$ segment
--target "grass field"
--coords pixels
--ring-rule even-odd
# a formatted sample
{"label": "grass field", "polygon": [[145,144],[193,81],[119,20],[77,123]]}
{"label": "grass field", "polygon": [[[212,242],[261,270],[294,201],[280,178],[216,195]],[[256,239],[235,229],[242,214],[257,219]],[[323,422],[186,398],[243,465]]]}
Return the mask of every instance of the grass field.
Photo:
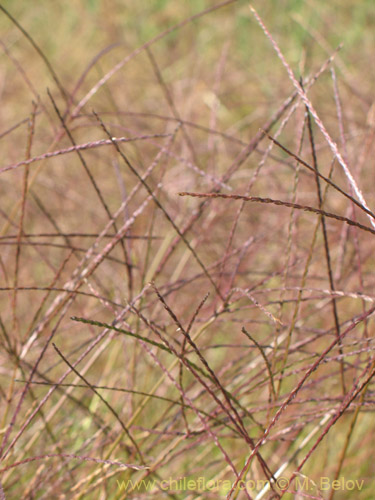
{"label": "grass field", "polygon": [[375,13],[372,1],[270,0],[266,2],[195,0],[185,2],[154,0],[143,2],[80,0],[73,2],[7,2],[0,3],[1,54],[0,79],[1,101],[0,308],[0,499],[271,499],[372,499],[375,488],[373,451],[375,354],[373,341],[375,220],[374,163],[375,109],[373,60]]}

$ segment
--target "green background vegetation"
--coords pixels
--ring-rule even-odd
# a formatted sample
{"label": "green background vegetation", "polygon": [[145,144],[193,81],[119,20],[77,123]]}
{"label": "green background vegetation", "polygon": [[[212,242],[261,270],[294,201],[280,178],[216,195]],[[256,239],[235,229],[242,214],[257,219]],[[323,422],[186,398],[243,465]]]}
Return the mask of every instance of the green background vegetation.
{"label": "green background vegetation", "polygon": [[[25,195],[25,167],[1,171],[1,235],[4,250],[1,259],[1,436],[6,432],[24,387],[17,379],[27,379],[52,329],[57,326],[54,340],[72,363],[101,330],[97,325],[73,322],[71,315],[108,323],[152,278],[186,328],[207,291],[211,293],[192,327],[199,348],[227,391],[231,393],[251,438],[257,441],[283,401],[334,335],[322,230],[318,224],[316,245],[311,244],[317,216],[283,207],[247,203],[240,217],[229,249],[237,252],[223,264],[221,278],[218,263],[225,255],[239,204],[225,200],[212,200],[187,237],[225,294],[228,286],[255,291],[256,303],[241,295],[221,311],[222,301],[182,241],[168,257],[175,231],[152,202],[131,227],[131,234],[146,237],[126,243],[134,279],[132,291],[119,244],[90,278],[101,293],[99,299],[84,282],[64,317],[57,311],[23,361],[19,354],[63,287],[73,277],[77,264],[95,239],[81,236],[68,241],[67,233],[99,234],[109,219],[77,155],[67,154],[30,164]],[[52,66],[67,94],[77,91],[69,108],[40,55],[16,26],[1,11],[0,124],[1,169],[26,159],[33,102],[39,102],[30,157],[71,147],[47,93],[49,89],[66,122],[77,144],[108,138],[91,114],[95,110],[115,137],[175,133],[178,117],[187,122],[176,135],[170,157],[164,156],[147,182],[180,229],[199,208],[199,200],[177,197],[179,191],[209,192],[253,137],[294,90],[283,66],[251,13],[248,2],[240,0],[186,24],[151,45],[151,55],[142,49],[100,88],[75,117],[71,111],[117,63],[172,26],[216,4],[212,1],[126,0],[27,1],[8,1],[1,3],[33,39]],[[339,122],[330,70],[323,74],[308,94],[332,137],[347,154],[348,161],[370,207],[375,206],[373,163],[374,95],[375,71],[373,63],[375,16],[373,1],[270,0],[253,2],[297,77],[310,78],[342,42],[334,63],[342,103],[343,123]],[[139,479],[144,473],[63,457],[62,453],[137,463],[137,455],[113,414],[90,388],[72,389],[72,398],[64,399],[64,390],[55,392],[22,435],[4,465],[53,452],[60,456],[25,463],[3,473],[6,498],[126,498],[116,489],[116,480]],[[182,416],[180,393],[168,379],[154,389],[164,371],[136,339],[116,334],[84,374],[91,383],[134,392],[99,390],[130,429],[157,479],[180,476],[235,479],[216,444],[190,408]],[[333,351],[287,410],[261,450],[263,458],[274,473],[286,460],[291,460],[283,476],[290,476],[314,441],[297,454],[298,447],[331,409],[337,410],[342,399],[338,350]],[[334,477],[347,439],[349,444],[340,474],[348,479],[365,479],[365,486],[354,498],[369,500],[374,489],[372,386],[356,421],[354,405],[339,419],[302,471],[316,483],[321,476]],[[373,295],[373,233],[345,233],[342,222],[326,222],[337,288],[345,294],[337,302],[342,330],[369,307],[358,294]],[[317,206],[315,177],[298,167],[289,155],[275,147],[250,188],[250,194]],[[138,182],[112,146],[86,150],[83,155],[112,215]],[[206,421],[240,471],[250,448],[206,390],[185,368],[180,380],[177,361],[171,372],[200,410],[215,417]],[[372,356],[372,320],[356,329],[344,349],[347,390]],[[137,304],[144,314],[177,349],[183,348],[179,330],[151,290]],[[153,138],[120,146],[140,175],[152,164],[167,139]],[[269,144],[265,139],[221,191],[243,194]],[[54,383],[67,368],[50,344],[34,378]],[[370,224],[360,209],[352,214],[348,200],[329,188],[323,209]],[[17,416],[11,439],[47,392],[46,386],[32,386]],[[296,153],[305,110],[301,105],[278,139]],[[319,166],[323,175],[331,176],[332,154],[318,129],[314,127]],[[133,311],[120,326],[144,338],[160,341]],[[281,379],[279,395],[272,394],[268,368],[258,350],[240,330],[244,325],[267,353],[275,384]],[[117,221],[119,228],[144,202],[147,193],[142,187]],[[305,289],[295,323],[293,314],[308,252],[312,252]],[[282,343],[271,352],[266,350],[293,325],[290,350]],[[349,193],[350,189],[336,161],[331,178]],[[153,349],[164,368],[175,359],[169,352]],[[311,152],[306,134],[300,155],[311,163]],[[258,461],[249,472],[248,478],[264,477]],[[186,359],[206,370],[197,353],[190,352]],[[175,493],[174,498],[200,498],[197,493]],[[353,498],[353,492],[339,491],[334,499]],[[41,233],[59,233],[48,245]],[[14,293],[16,274],[20,285],[31,289]],[[113,233],[94,250],[103,252]],[[76,82],[95,61],[78,88]],[[347,143],[341,143],[341,123]],[[21,225],[22,199],[26,207]],[[222,402],[225,397],[212,382]],[[19,271],[14,271],[19,250]],[[75,259],[67,256],[73,247]],[[255,243],[245,246],[252,235]]]}

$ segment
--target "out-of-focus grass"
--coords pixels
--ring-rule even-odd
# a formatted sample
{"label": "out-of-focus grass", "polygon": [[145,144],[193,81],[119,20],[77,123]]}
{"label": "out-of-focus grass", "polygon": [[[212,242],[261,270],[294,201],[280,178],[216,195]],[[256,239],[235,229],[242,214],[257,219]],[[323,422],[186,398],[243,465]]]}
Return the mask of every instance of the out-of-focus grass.
{"label": "out-of-focus grass", "polygon": [[[317,216],[303,213],[290,214],[290,208],[246,204],[236,229],[232,228],[240,202],[213,200],[186,235],[224,295],[234,288],[227,308],[182,241],[168,257],[175,231],[152,202],[131,227],[130,234],[145,238],[125,241],[126,249],[117,246],[81,286],[64,316],[58,309],[25,356],[24,347],[54,306],[54,299],[72,286],[78,264],[95,240],[80,233],[99,234],[110,219],[78,157],[73,153],[30,164],[24,219],[20,232],[25,167],[2,172],[0,235],[14,238],[3,241],[1,307],[3,356],[0,385],[3,402],[1,437],[5,436],[12,417],[16,418],[10,441],[47,391],[45,386],[32,385],[19,412],[16,408],[24,385],[14,379],[27,379],[49,335],[56,326],[54,341],[73,363],[102,329],[70,320],[70,315],[111,323],[152,278],[186,329],[207,291],[211,293],[192,326],[191,335],[233,400],[251,438],[256,442],[311,363],[335,337],[322,231],[318,229],[317,244],[310,249]],[[180,229],[199,208],[199,200],[177,197],[178,190],[211,191],[243,149],[293,89],[280,61],[252,16],[247,1],[239,1],[186,24],[151,46],[151,55],[142,49],[102,86],[75,118],[70,113],[91,88],[122,59],[173,25],[216,4],[212,1],[196,0],[185,2],[158,0],[139,2],[89,0],[65,3],[42,0],[36,3],[4,1],[3,5],[36,42],[50,62],[69,96],[81,75],[98,54],[102,55],[79,86],[66,120],[77,144],[108,138],[90,113],[96,110],[114,137],[173,133],[180,118],[190,123],[183,127],[147,182]],[[127,336],[110,332],[79,370],[99,391],[128,425],[154,480],[182,476],[236,479],[215,442],[216,438],[227,452],[240,472],[251,448],[222,409],[185,366],[180,377],[178,360],[168,352],[154,349],[150,358],[145,346]],[[70,376],[66,381],[83,384],[84,388],[58,389],[22,434],[3,466],[53,452],[60,456],[22,464],[4,473],[3,484],[7,498],[122,498],[114,479],[141,478],[149,474],[66,457],[61,454],[141,464],[134,446],[113,414],[83,381]],[[297,76],[313,75],[341,42],[345,45],[334,60],[342,100],[348,160],[370,206],[374,206],[372,172],[366,159],[370,158],[374,71],[372,63],[374,16],[372,1],[274,1],[254,3]],[[62,113],[67,106],[40,55],[2,12],[0,22],[4,50],[0,67],[0,134],[31,115],[32,103],[39,100],[30,156],[71,147],[46,93],[48,87]],[[341,354],[335,349],[288,408],[260,452],[273,473],[290,459],[285,476],[291,475],[314,441],[294,457],[298,447],[310,434],[329,411],[336,411],[343,398],[340,378]],[[373,431],[371,389],[356,423],[352,423],[355,405],[331,429],[302,472],[317,482],[323,476],[334,477],[350,426],[355,426],[340,476],[366,480],[356,498],[369,499],[373,486],[372,446],[367,438]],[[368,306],[360,301],[361,294],[373,295],[373,234],[345,232],[343,224],[326,219],[336,285],[346,296],[337,301],[342,332]],[[317,206],[315,179],[301,168],[296,189],[296,163],[276,147],[261,169],[258,164],[269,144],[265,139],[221,191],[243,194],[256,168],[260,169],[249,194],[291,200],[296,190],[298,203]],[[111,145],[82,152],[111,215],[138,183]],[[150,289],[134,304],[172,347],[183,353],[183,335]],[[347,391],[372,355],[372,320],[366,331],[362,325],[348,338],[344,353]],[[330,132],[342,148],[331,74],[326,71],[308,94]],[[154,138],[120,146],[140,174],[146,171],[168,139]],[[2,167],[24,160],[30,131],[26,122],[1,138]],[[33,380],[55,383],[68,367],[49,345]],[[305,111],[302,105],[279,139],[296,152]],[[134,311],[128,313],[120,327],[156,341],[162,342]],[[349,203],[330,188],[324,209],[354,218]],[[328,177],[333,155],[314,127],[320,171]],[[200,367],[200,375],[223,403],[230,407],[189,343],[187,359]],[[117,228],[141,207],[147,194],[142,186],[117,220]],[[294,324],[293,316],[307,256],[312,253],[304,295]],[[263,348],[277,385],[282,377],[281,393],[273,397]],[[91,264],[116,232],[112,228],[87,261]],[[336,163],[332,179],[349,192],[345,178]],[[247,477],[264,478],[261,464],[256,461]],[[129,275],[124,264],[127,252],[132,269],[133,289],[129,291]],[[174,498],[200,498],[198,492],[179,491]],[[166,373],[167,368],[189,398],[183,398]],[[311,163],[311,152],[306,139],[301,155]],[[258,347],[240,332],[243,325],[259,343]],[[340,490],[335,498],[350,498],[351,491]],[[292,331],[290,352],[285,348],[289,327]],[[370,224],[359,210],[355,215],[362,224]],[[16,273],[18,287],[33,287],[14,294]],[[40,233],[57,233],[59,237],[46,239]],[[19,270],[15,272],[18,234]],[[255,296],[235,296],[245,289]],[[54,288],[41,306],[47,288]],[[221,264],[217,263],[232,251],[233,255]],[[114,392],[110,388],[137,392]],[[165,495],[158,489],[152,496]]]}

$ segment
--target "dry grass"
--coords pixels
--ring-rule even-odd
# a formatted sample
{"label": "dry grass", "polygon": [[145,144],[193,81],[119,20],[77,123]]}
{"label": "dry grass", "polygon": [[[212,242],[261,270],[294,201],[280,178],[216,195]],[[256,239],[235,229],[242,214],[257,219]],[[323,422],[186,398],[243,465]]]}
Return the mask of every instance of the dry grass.
{"label": "dry grass", "polygon": [[374,470],[371,436],[375,362],[373,350],[375,200],[372,167],[375,127],[371,57],[374,22],[371,2],[330,4],[320,1],[255,3],[256,11],[242,1],[142,2],[79,1],[75,8],[44,1],[23,11],[11,2],[2,3],[1,132],[1,320],[0,325],[1,469],[0,498],[17,499],[220,498],[372,498]]}

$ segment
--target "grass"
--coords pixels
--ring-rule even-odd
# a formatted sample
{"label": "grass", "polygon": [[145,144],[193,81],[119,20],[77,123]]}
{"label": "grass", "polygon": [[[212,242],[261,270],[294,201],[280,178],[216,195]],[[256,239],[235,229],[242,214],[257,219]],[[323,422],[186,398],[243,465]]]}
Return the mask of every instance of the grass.
{"label": "grass", "polygon": [[277,498],[371,499],[373,490],[372,423],[374,361],[373,348],[374,277],[373,246],[375,221],[371,158],[374,152],[374,120],[372,50],[374,19],[371,2],[273,1],[265,3],[230,2],[193,1],[107,2],[82,1],[64,6],[42,1],[31,8],[4,1],[1,5],[2,50],[0,139],[2,148],[0,226],[1,303],[0,326],[1,468],[0,498],[138,499]]}

